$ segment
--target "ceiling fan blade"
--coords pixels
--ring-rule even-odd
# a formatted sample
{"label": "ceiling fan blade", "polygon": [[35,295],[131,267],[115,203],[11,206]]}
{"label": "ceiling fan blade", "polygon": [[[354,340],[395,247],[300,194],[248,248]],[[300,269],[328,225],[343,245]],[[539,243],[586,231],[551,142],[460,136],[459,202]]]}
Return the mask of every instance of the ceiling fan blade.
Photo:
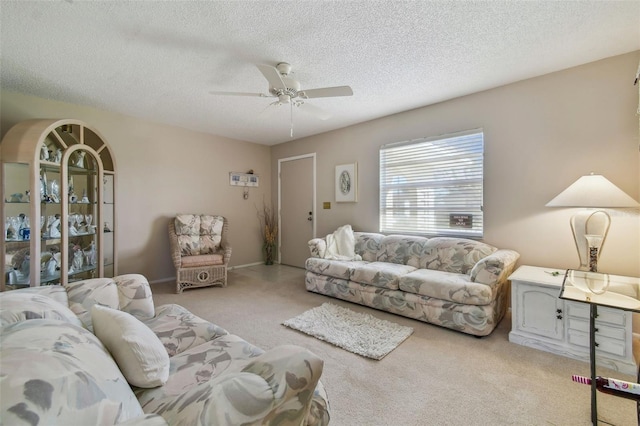
{"label": "ceiling fan blade", "polygon": [[284,90],[288,88],[283,81],[279,72],[276,68],[271,66],[265,65],[257,65],[258,68],[263,75],[267,80],[269,82],[269,86],[275,88]]}
{"label": "ceiling fan blade", "polygon": [[215,95],[237,96],[259,97],[272,97],[274,96],[264,94],[262,93],[255,93],[237,92],[215,91],[211,91],[208,93]]}
{"label": "ceiling fan blade", "polygon": [[299,107],[301,112],[302,111],[324,121],[331,117],[331,113],[323,109],[311,104],[302,102],[301,101],[296,103],[295,102],[295,106]]}
{"label": "ceiling fan blade", "polygon": [[339,86],[335,87],[331,87],[314,89],[305,90],[298,92],[298,96],[305,99],[325,97],[333,97],[348,96],[352,96],[353,94],[351,87],[347,86]]}

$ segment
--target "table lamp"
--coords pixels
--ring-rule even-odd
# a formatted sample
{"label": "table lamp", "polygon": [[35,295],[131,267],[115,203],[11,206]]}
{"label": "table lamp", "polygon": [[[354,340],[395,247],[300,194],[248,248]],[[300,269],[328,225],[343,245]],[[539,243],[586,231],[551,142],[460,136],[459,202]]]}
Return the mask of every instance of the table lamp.
{"label": "table lamp", "polygon": [[580,261],[579,269],[597,272],[597,262],[601,254],[611,221],[608,213],[597,208],[629,208],[640,207],[639,203],[603,176],[592,173],[588,176],[583,176],[546,204],[549,207],[582,207],[588,209],[576,213],[570,220],[572,230]]}

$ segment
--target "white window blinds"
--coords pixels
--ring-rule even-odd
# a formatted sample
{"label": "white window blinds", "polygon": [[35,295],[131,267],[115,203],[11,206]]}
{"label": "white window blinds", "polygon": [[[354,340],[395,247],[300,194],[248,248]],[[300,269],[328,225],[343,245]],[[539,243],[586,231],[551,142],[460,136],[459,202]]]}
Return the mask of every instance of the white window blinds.
{"label": "white window blinds", "polygon": [[483,133],[481,129],[442,136],[383,145],[380,150],[380,231],[386,233],[401,233],[479,238],[483,236],[483,152],[484,148]]}

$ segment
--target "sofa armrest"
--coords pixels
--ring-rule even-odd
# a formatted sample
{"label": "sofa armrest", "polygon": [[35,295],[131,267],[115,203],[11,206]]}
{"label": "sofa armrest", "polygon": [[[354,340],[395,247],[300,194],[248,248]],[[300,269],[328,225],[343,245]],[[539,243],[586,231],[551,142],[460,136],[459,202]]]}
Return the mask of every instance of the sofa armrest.
{"label": "sofa armrest", "polygon": [[517,261],[520,256],[516,251],[505,249],[500,249],[492,254],[478,261],[471,271],[470,276],[471,281],[489,285],[493,287],[498,284],[505,282],[514,269]]}
{"label": "sofa armrest", "polygon": [[311,257],[320,258],[324,258],[326,251],[326,240],[322,238],[314,238],[308,242],[308,246],[310,250]]}
{"label": "sofa armrest", "polygon": [[[322,424],[324,420],[329,421],[328,404],[320,404],[315,401],[321,394],[315,395],[320,377],[323,370],[323,361],[313,353],[304,348],[293,345],[283,345],[270,350],[255,358],[241,371],[252,373],[261,376],[269,385],[273,394],[272,407],[262,423],[270,423],[270,419],[286,418],[290,424]],[[326,412],[319,412],[325,408]]]}

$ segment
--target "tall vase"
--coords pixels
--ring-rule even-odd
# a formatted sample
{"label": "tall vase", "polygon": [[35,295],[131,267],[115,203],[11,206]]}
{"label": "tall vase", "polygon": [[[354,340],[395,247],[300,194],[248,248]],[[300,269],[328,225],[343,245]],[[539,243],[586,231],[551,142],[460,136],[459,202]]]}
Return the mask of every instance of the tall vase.
{"label": "tall vase", "polygon": [[275,243],[270,243],[266,242],[264,248],[265,246],[265,264],[268,265],[273,265],[274,261],[275,253]]}

